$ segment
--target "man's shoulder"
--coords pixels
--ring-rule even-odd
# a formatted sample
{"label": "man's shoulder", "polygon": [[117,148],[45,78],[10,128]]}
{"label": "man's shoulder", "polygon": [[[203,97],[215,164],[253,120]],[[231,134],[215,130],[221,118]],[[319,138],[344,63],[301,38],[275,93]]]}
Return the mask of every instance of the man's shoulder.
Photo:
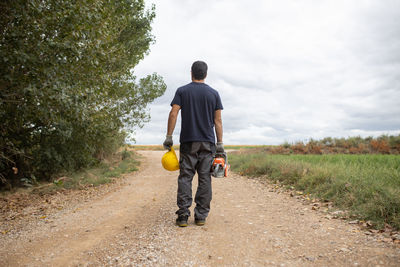
{"label": "man's shoulder", "polygon": [[208,94],[217,95],[219,94],[217,90],[213,88],[209,85],[205,83],[197,84],[192,83],[188,83],[188,84],[182,86],[177,89],[177,91],[181,93],[185,91],[190,91],[199,89],[199,86],[202,90],[202,91],[207,93]]}
{"label": "man's shoulder", "polygon": [[218,91],[207,84],[204,85],[210,90],[210,91],[214,93],[218,93]]}
{"label": "man's shoulder", "polygon": [[204,89],[206,90],[207,94],[212,95],[215,97],[218,97],[219,95],[218,91],[207,84],[204,84]]}
{"label": "man's shoulder", "polygon": [[193,83],[189,83],[187,84],[186,84],[182,86],[178,87],[177,91],[178,90],[180,91],[185,90],[189,88],[193,87],[192,84]]}

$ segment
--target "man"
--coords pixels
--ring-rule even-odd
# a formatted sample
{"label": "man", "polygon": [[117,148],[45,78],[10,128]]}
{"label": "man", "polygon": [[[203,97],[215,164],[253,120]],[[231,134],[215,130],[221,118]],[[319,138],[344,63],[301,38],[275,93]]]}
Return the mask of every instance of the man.
{"label": "man", "polygon": [[[212,198],[211,177],[211,168],[215,152],[224,153],[223,140],[222,141],[223,132],[221,114],[223,107],[218,92],[205,83],[208,68],[206,63],[201,61],[197,61],[192,64],[191,71],[192,82],[177,89],[175,96],[171,103],[172,108],[169,114],[168,122],[167,135],[163,144],[165,149],[169,149],[173,144],[172,136],[179,111],[181,110],[180,154],[180,173],[178,179],[177,202],[178,206],[176,224],[181,227],[187,226],[190,215],[189,209],[192,203],[192,181],[196,171],[198,174],[198,185],[195,200],[196,206],[194,210],[195,222],[199,226],[204,225],[210,209],[210,203]],[[215,145],[214,125],[217,138],[217,144]]]}

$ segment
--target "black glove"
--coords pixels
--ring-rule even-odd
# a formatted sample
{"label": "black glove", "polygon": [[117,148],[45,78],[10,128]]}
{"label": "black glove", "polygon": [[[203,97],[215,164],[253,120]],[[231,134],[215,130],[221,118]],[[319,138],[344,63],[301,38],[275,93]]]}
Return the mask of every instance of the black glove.
{"label": "black glove", "polygon": [[216,147],[216,153],[224,153],[224,147],[222,142],[217,142]]}
{"label": "black glove", "polygon": [[172,135],[167,135],[165,140],[163,144],[165,150],[166,149],[171,150],[172,145],[173,147],[173,142]]}

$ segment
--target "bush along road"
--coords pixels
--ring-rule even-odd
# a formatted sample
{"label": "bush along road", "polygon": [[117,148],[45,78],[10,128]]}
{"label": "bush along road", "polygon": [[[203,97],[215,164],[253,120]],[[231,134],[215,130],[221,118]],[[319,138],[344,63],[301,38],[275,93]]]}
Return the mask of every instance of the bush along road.
{"label": "bush along road", "polygon": [[[63,196],[63,200],[45,216],[37,213],[35,218],[19,224],[14,220],[24,220],[16,218],[2,219],[2,225],[16,225],[0,234],[0,266],[211,266],[397,266],[400,261],[400,246],[384,233],[362,228],[359,224],[346,220],[341,220],[337,213],[321,208],[315,209],[319,204],[312,203],[302,196],[261,180],[247,178],[234,173],[227,178],[213,180],[213,197],[210,215],[205,226],[196,226],[191,217],[187,228],[180,228],[174,225],[175,220],[177,179],[178,172],[168,172],[162,169],[160,161],[163,151],[140,151],[143,157],[139,172],[123,177],[121,182],[100,186],[88,195],[82,193]],[[54,199],[40,205],[52,205]],[[29,213],[30,207],[26,207],[22,213]]]}

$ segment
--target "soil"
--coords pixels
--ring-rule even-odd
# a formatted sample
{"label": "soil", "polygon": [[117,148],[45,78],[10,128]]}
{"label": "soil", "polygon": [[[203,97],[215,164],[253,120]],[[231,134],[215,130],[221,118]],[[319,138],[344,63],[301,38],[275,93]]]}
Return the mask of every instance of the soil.
{"label": "soil", "polygon": [[205,226],[196,226],[191,216],[188,227],[180,228],[175,225],[177,178],[178,172],[168,172],[162,169],[160,161],[163,151],[139,151],[144,157],[139,171],[128,175],[113,184],[88,189],[32,199],[33,204],[13,209],[3,209],[0,231],[0,266],[400,266],[400,246],[390,235],[367,230],[352,221],[337,219],[320,204],[313,203],[283,190],[277,189],[275,185],[233,174],[226,178],[213,179],[213,197],[210,214]]}

